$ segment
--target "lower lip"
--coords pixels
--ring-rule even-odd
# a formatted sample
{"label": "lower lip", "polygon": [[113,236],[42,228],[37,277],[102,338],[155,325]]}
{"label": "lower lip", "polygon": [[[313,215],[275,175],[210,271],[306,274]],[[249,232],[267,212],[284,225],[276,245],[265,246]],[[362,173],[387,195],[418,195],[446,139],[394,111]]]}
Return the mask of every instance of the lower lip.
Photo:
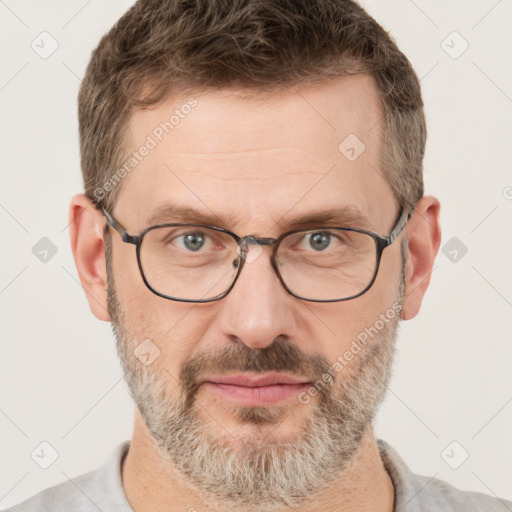
{"label": "lower lip", "polygon": [[258,406],[275,403],[292,397],[296,397],[301,392],[307,389],[310,385],[309,383],[293,384],[278,384],[256,387],[249,387],[223,383],[205,382],[203,385],[208,389],[224,397],[243,405],[250,406]]}

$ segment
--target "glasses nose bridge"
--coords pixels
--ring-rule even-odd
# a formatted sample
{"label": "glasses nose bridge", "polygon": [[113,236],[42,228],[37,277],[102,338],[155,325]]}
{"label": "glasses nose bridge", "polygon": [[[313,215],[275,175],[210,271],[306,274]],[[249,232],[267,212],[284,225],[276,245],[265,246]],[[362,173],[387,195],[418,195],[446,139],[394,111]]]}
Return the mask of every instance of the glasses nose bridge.
{"label": "glasses nose bridge", "polygon": [[264,237],[258,237],[253,235],[249,235],[241,238],[238,243],[240,250],[243,254],[247,253],[249,245],[268,246],[272,247],[273,251],[273,254],[275,254],[277,245],[279,240],[274,238]]}
{"label": "glasses nose bridge", "polygon": [[238,259],[237,261],[240,266],[235,282],[238,278],[246,262],[252,263],[252,260],[248,252],[249,245],[268,246],[272,248],[272,253],[270,256],[270,262],[273,269],[282,285],[284,284],[277,268],[275,260],[277,249],[280,239],[265,237],[259,237],[252,235],[242,237],[238,239]]}
{"label": "glasses nose bridge", "polygon": [[279,239],[266,237],[259,237],[252,235],[241,237],[238,241],[238,254],[242,260],[242,265],[246,260],[249,256],[248,253],[249,245],[266,246],[272,247],[272,253],[270,257],[272,265],[273,266],[273,261],[275,257],[279,241]]}
{"label": "glasses nose bridge", "polygon": [[274,238],[260,237],[258,237],[253,235],[250,235],[243,237],[240,242],[240,244],[244,244],[242,243],[256,245],[271,246],[275,246],[278,240]]}

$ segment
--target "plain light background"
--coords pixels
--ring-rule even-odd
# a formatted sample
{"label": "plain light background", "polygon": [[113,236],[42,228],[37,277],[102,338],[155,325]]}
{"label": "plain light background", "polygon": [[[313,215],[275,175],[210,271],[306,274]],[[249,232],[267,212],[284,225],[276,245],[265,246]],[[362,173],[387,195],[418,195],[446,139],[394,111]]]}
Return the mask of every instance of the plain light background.
{"label": "plain light background", "polygon": [[[510,267],[512,252],[512,71],[510,58],[512,2],[491,0],[364,0],[363,5],[390,32],[413,65],[422,83],[429,133],[425,166],[426,191],[442,200],[442,246],[420,316],[402,324],[394,376],[376,424],[377,436],[390,442],[415,472],[440,478],[456,486],[512,499],[512,273]],[[0,39],[3,57],[0,69],[1,176],[0,207],[2,250],[0,270],[1,346],[0,369],[0,508],[9,507],[45,488],[101,466],[118,443],[131,437],[133,407],[122,378],[110,326],[91,315],[72,260],[67,223],[70,196],[82,190],[79,162],[76,104],[78,87],[90,55],[100,38],[133,2],[126,0],[62,0],[49,2],[0,0]],[[46,440],[60,455],[48,469],[41,469],[30,455]],[[58,251],[44,263],[32,252],[35,245],[46,236]],[[50,51],[53,38],[59,44],[55,52],[44,60],[30,45]]]}

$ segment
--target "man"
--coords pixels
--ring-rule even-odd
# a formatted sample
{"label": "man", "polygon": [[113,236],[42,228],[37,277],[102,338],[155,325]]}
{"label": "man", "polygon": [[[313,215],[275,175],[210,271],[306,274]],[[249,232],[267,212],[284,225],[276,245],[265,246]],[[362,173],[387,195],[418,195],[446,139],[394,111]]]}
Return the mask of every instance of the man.
{"label": "man", "polygon": [[383,29],[354,2],[345,0],[199,0],[191,2],[145,0],[137,2],[101,41],[91,59],[79,96],[80,139],[85,192],[73,198],[70,211],[71,242],[78,272],[94,316],[112,323],[125,375],[137,409],[132,440],[121,445],[102,469],[40,493],[11,511],[103,510],[165,511],[437,511],[468,510],[503,511],[512,504],[481,494],[460,491],[438,480],[414,475],[388,443],[375,438],[372,423],[389,381],[398,323],[417,316],[440,243],[439,201],[423,194],[422,167],[426,133],[419,83],[409,63]]}

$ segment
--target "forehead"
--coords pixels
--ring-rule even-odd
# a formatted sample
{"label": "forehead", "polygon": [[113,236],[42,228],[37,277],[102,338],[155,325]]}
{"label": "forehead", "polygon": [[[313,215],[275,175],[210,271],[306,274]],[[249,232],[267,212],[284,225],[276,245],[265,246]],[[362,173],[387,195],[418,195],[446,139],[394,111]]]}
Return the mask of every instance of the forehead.
{"label": "forehead", "polygon": [[190,207],[211,214],[221,213],[238,224],[254,230],[268,228],[278,220],[285,226],[287,216],[296,217],[331,208],[354,207],[368,217],[378,217],[383,207],[390,210],[394,200],[390,187],[382,177],[379,162],[381,145],[383,110],[373,78],[365,73],[320,84],[310,85],[267,94],[250,94],[242,90],[230,89],[172,96],[162,103],[149,109],[136,111],[130,120],[127,142],[133,165],[121,184],[116,208],[133,226],[146,227],[145,220],[164,205]]}

